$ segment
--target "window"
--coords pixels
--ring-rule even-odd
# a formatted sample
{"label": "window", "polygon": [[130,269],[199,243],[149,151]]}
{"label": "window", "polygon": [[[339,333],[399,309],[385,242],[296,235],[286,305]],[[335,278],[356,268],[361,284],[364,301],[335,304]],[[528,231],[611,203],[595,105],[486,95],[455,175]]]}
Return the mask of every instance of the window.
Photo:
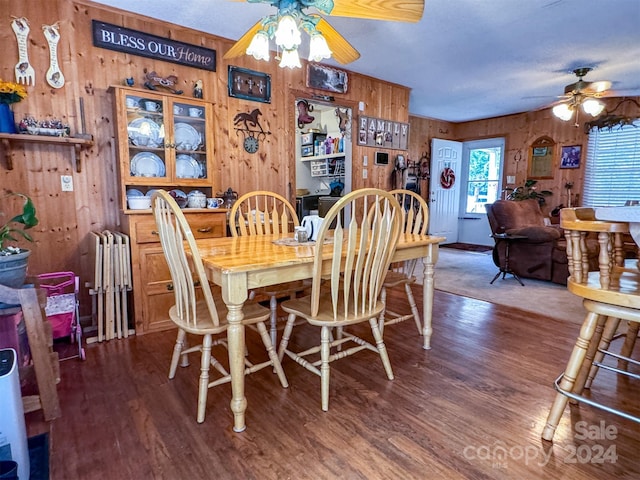
{"label": "window", "polygon": [[582,203],[586,206],[617,206],[624,205],[627,200],[640,200],[640,120],[636,120],[633,125],[626,125],[620,128],[598,130],[593,128],[590,132],[587,151],[585,177]]}
{"label": "window", "polygon": [[471,142],[465,143],[465,148],[468,148],[468,173],[466,185],[466,192],[465,213],[470,213],[485,214],[486,210],[484,205],[488,203],[492,203],[499,198],[500,175],[502,163],[502,159],[503,139],[499,139],[488,142],[484,141],[485,145],[477,145],[481,142]]}

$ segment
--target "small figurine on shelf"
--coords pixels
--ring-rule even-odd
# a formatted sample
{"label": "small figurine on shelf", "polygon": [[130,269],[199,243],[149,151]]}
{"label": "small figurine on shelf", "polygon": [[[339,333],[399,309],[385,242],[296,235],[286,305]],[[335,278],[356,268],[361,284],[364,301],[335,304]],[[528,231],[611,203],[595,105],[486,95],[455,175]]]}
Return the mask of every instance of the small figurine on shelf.
{"label": "small figurine on shelf", "polygon": [[130,87],[133,87],[135,83],[134,79],[133,77],[129,77],[125,79],[125,84]]}
{"label": "small figurine on shelf", "polygon": [[156,90],[159,88],[163,88],[167,90],[172,93],[179,95],[184,92],[175,88],[176,84],[177,86],[178,79],[176,75],[170,75],[166,77],[162,77],[158,75],[155,71],[149,72],[144,68],[145,76],[145,81],[144,86],[151,90]]}
{"label": "small figurine on shelf", "polygon": [[203,97],[203,83],[200,79],[195,82],[194,90],[193,88],[193,94],[194,98],[202,99]]}

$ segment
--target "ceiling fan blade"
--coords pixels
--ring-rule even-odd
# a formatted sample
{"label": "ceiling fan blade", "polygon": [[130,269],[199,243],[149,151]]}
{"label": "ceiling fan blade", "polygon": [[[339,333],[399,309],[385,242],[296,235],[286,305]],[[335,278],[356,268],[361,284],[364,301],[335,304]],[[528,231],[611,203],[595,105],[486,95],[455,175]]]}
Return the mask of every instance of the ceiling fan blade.
{"label": "ceiling fan blade", "polygon": [[234,58],[245,54],[247,48],[251,42],[257,31],[261,29],[261,21],[258,21],[255,25],[248,30],[226,53],[223,58],[226,59]]}
{"label": "ceiling fan blade", "polygon": [[[324,11],[327,15],[391,21],[412,22],[417,22],[422,18],[424,9],[424,0],[333,0],[334,6],[330,11]],[[321,7],[316,7],[322,11]]]}
{"label": "ceiling fan blade", "polygon": [[601,93],[605,91],[610,89],[612,85],[610,81],[597,81],[595,82],[591,82],[588,86],[584,88],[584,92],[589,93]]}
{"label": "ceiling fan blade", "polygon": [[355,61],[360,57],[360,53],[339,33],[325,20],[321,18],[316,25],[316,29],[322,33],[328,44],[332,52],[332,57],[341,64],[346,64]]}

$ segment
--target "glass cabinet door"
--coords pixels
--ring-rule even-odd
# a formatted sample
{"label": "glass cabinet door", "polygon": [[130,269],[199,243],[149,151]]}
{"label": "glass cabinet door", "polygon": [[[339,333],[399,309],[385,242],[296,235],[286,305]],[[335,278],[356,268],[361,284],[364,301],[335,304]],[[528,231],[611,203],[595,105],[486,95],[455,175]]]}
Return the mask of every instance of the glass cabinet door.
{"label": "glass cabinet door", "polygon": [[125,98],[126,105],[130,176],[134,178],[155,178],[166,179],[168,175],[167,168],[167,161],[165,147],[165,113],[162,99],[149,96],[141,96],[133,94],[127,94]]}
{"label": "glass cabinet door", "polygon": [[180,179],[208,179],[207,164],[206,125],[206,110],[202,104],[191,103],[187,100],[183,102],[176,100],[172,104],[173,130],[173,145],[175,149],[175,178]]}

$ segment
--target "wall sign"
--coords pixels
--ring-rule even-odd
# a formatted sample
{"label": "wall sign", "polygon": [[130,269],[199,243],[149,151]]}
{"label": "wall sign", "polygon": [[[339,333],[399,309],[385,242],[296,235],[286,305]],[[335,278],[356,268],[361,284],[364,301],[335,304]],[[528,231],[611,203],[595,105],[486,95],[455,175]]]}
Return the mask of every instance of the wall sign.
{"label": "wall sign", "polygon": [[408,145],[409,124],[405,123],[395,122],[377,118],[362,116],[362,114],[359,118],[358,140],[358,144],[362,146],[379,147],[393,149],[406,150]]}
{"label": "wall sign", "polygon": [[271,78],[269,74],[241,68],[234,66],[228,66],[228,96],[266,103],[270,103],[271,99]]}
{"label": "wall sign", "polygon": [[151,58],[216,72],[216,51],[211,49],[149,34],[102,22],[92,19],[93,41],[94,46],[139,56]]}

